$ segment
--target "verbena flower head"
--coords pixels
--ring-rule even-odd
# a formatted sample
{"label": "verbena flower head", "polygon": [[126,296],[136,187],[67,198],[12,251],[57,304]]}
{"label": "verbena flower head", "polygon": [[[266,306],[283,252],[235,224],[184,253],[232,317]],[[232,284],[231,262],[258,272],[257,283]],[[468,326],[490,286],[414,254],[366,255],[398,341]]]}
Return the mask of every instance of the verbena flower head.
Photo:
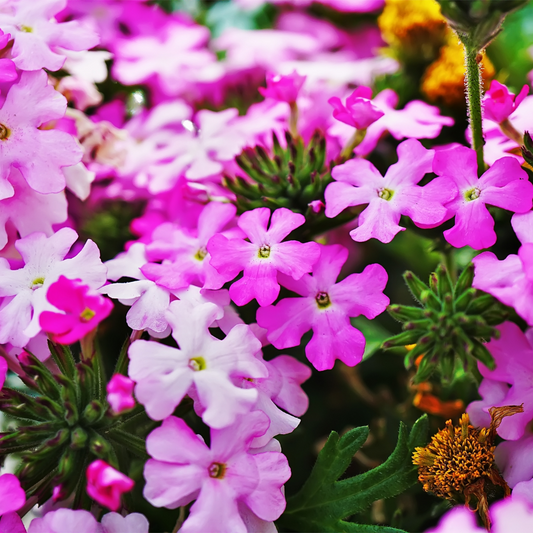
{"label": "verbena flower head", "polygon": [[267,230],[271,212],[269,208],[260,208],[243,213],[239,218],[238,225],[249,240],[239,239],[228,239],[219,233],[208,241],[207,249],[211,256],[211,264],[227,282],[232,280],[243,270],[243,277],[230,286],[230,297],[240,307],[255,298],[261,306],[272,304],[278,296],[280,288],[277,278],[278,271],[295,279],[301,278],[305,273],[310,272],[320,253],[319,245],[313,242],[303,243],[296,241],[281,242],[287,235],[305,222],[304,216],[283,208],[277,209],[272,215],[270,226]]}
{"label": "verbena flower head", "polygon": [[0,172],[0,199],[7,198],[13,195],[14,189],[8,180],[10,168],[17,167],[31,188],[38,192],[46,194],[59,192],[65,188],[65,178],[61,168],[79,163],[83,151],[73,136],[59,130],[42,130],[38,128],[47,121],[63,118],[67,102],[63,96],[49,85],[46,73],[40,70],[36,72],[24,72],[17,83],[11,87],[0,110],[0,156],[3,162]]}
{"label": "verbena flower head", "polygon": [[295,70],[289,75],[282,75],[270,73],[267,73],[266,80],[267,88],[260,87],[258,89],[261,95],[265,98],[269,98],[274,100],[291,104],[296,102],[298,94],[306,79],[306,76],[300,76]]}
{"label": "verbena flower head", "polygon": [[485,93],[485,97],[483,101],[484,117],[497,123],[501,123],[507,119],[516,109],[529,93],[529,87],[525,84],[518,95],[511,94],[507,87],[496,80],[493,80],[489,90]]}
{"label": "verbena flower head", "polygon": [[45,298],[49,287],[63,275],[71,279],[79,279],[91,289],[99,289],[106,281],[106,268],[101,262],[99,249],[93,241],[88,240],[76,256],[65,260],[65,257],[78,237],[76,232],[69,228],[63,228],[49,238],[43,233],[34,233],[16,242],[15,246],[24,260],[24,267],[13,271],[6,259],[0,258],[0,296],[4,297],[0,310],[0,342],[4,343],[9,342],[15,346],[24,347],[29,339],[36,336],[41,330],[39,319],[42,312],[46,310],[54,311],[55,307]]}
{"label": "verbena flower head", "polygon": [[211,431],[211,444],[210,448],[189,428],[183,420],[172,416],[166,419],[161,427],[154,430],[147,438],[147,451],[152,457],[145,465],[144,475],[147,482],[144,491],[145,498],[154,506],[174,508],[188,503],[197,498],[180,530],[186,533],[201,531],[218,531],[222,533],[246,533],[247,529],[240,515],[238,504],[243,504],[260,519],[271,522],[279,517],[285,508],[285,499],[280,489],[290,476],[290,470],[286,459],[280,452],[248,453],[252,440],[266,431],[269,422],[266,414],[256,411],[246,416],[239,417],[234,424],[224,429]]}
{"label": "verbena flower head", "polygon": [[62,344],[71,344],[81,339],[88,333],[97,327],[100,322],[109,316],[113,307],[112,302],[95,291],[91,290],[89,286],[82,283],[80,279],[72,280],[62,275],[58,280],[50,285],[46,294],[46,298],[51,305],[64,312],[43,311],[40,315],[39,323],[43,331],[50,334],[53,341]]}
{"label": "verbena flower head", "polygon": [[346,100],[345,106],[338,97],[332,97],[327,102],[334,108],[333,113],[334,118],[344,123],[359,129],[365,129],[385,114],[371,102],[372,92],[369,87],[359,86]]}
{"label": "verbena flower head", "polygon": [[[516,159],[509,157],[500,159],[478,179],[477,173],[476,152],[461,145],[450,150],[436,151],[433,169],[437,175],[455,183],[459,193],[454,199],[446,204],[450,215],[455,214],[455,226],[443,232],[447,241],[455,247],[471,246],[476,249],[488,248],[496,242],[496,234],[494,230],[494,221],[485,204],[489,204],[518,213],[528,212],[532,208],[533,186],[528,180],[528,176]],[[439,179],[435,179],[435,185],[439,184]]]}
{"label": "verbena flower head", "polygon": [[433,150],[426,150],[415,138],[403,142],[398,147],[398,162],[390,167],[383,178],[378,171],[369,161],[362,159],[352,159],[334,168],[332,174],[336,182],[329,184],[325,191],[326,209],[326,216],[332,218],[348,207],[369,204],[359,216],[358,227],[350,232],[352,239],[361,242],[374,238],[388,244],[398,232],[406,230],[399,225],[401,215],[408,215],[415,224],[434,227],[441,223],[446,217],[446,209],[443,205],[455,197],[456,189],[450,179],[440,183],[432,182],[424,187],[417,185],[427,173],[431,172],[434,154]]}
{"label": "verbena flower head", "polygon": [[381,265],[375,264],[367,266],[362,274],[353,274],[336,284],[340,271],[348,256],[348,250],[340,245],[321,246],[321,255],[313,270],[313,276],[307,274],[296,281],[287,276],[279,275],[279,282],[302,297],[284,299],[274,306],[260,308],[257,313],[258,324],[267,329],[267,338],[278,350],[299,345],[303,334],[312,329],[314,333],[305,350],[307,357],[317,370],[332,369],[337,358],[349,366],[353,366],[361,361],[365,347],[365,339],[362,333],[351,325],[350,318],[363,314],[370,320],[385,310],[390,300],[383,293],[387,280],[387,273]]}
{"label": "verbena flower head", "polygon": [[99,459],[94,461],[88,466],[86,475],[87,477],[87,492],[89,496],[102,505],[114,511],[118,510],[121,505],[121,498],[122,494],[131,490],[134,486],[134,481],[125,475],[118,471],[102,460]]}

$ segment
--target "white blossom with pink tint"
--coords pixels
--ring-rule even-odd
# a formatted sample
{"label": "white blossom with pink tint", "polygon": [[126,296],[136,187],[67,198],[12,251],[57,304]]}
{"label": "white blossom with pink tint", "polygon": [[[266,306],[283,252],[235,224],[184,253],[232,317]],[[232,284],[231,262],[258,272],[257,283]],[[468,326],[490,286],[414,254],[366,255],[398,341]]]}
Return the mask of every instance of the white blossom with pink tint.
{"label": "white blossom with pink tint", "polygon": [[18,168],[30,187],[38,192],[46,194],[59,192],[65,188],[65,178],[61,169],[79,162],[82,155],[81,148],[73,136],[61,131],[37,129],[44,123],[64,116],[66,105],[66,99],[48,84],[48,78],[44,71],[22,73],[19,82],[12,86],[0,111],[0,156],[3,162],[0,171],[0,200],[14,195],[14,189],[8,180],[10,169],[14,167]]}
{"label": "white blossom with pink tint", "polygon": [[46,513],[43,517],[33,519],[28,529],[28,533],[63,533],[67,532],[86,533],[101,533],[100,526],[92,514],[84,510],[74,510],[64,508]]}
{"label": "white blossom with pink tint", "polygon": [[67,0],[40,0],[36,2],[32,0],[16,0],[7,11],[0,13],[0,26],[5,32],[9,32],[14,40],[12,52],[12,58],[19,69],[27,71],[33,71],[45,68],[52,71],[60,70],[66,58],[61,49],[80,51],[89,49],[99,44],[99,38],[97,34],[77,21],[58,23],[53,19],[54,15],[63,9],[67,5]]}
{"label": "white blossom with pink tint", "polygon": [[47,289],[62,275],[72,279],[80,279],[92,289],[99,289],[106,281],[106,268],[101,261],[99,249],[93,241],[88,240],[78,254],[71,258],[65,259],[71,247],[78,238],[77,232],[69,228],[63,228],[49,238],[43,233],[34,233],[16,242],[15,246],[24,260],[24,267],[13,271],[6,259],[0,257],[0,296],[4,297],[0,309],[0,343],[9,342],[15,346],[22,347],[26,345],[30,338],[35,337],[41,330],[39,318],[44,310],[58,311],[46,298]]}
{"label": "white blossom with pink tint", "polygon": [[285,456],[278,452],[248,453],[252,440],[265,432],[268,426],[268,419],[264,413],[256,411],[248,415],[241,417],[232,425],[224,429],[211,430],[211,445],[210,449],[180,418],[169,417],[147,437],[147,451],[152,457],[145,465],[144,475],[147,482],[144,491],[145,497],[153,506],[175,508],[197,499],[180,531],[187,533],[202,531],[216,531],[220,533],[244,533],[248,531],[239,512],[239,502],[262,521],[271,522],[279,518],[285,507],[285,499],[280,489],[290,476],[290,470]]}
{"label": "white blossom with pink tint", "polygon": [[167,318],[172,327],[172,334],[180,348],[174,348],[150,341],[136,340],[129,349],[130,364],[129,375],[136,383],[135,394],[138,401],[145,406],[146,411],[152,419],[161,420],[170,415],[194,384],[201,403],[206,409],[202,417],[205,423],[214,428],[221,428],[233,423],[237,415],[248,413],[257,400],[257,391],[240,389],[232,383],[231,376],[236,375],[249,378],[262,378],[268,375],[265,365],[254,356],[262,347],[248,326],[243,324],[235,325],[223,340],[215,339],[208,330],[215,320],[222,318],[223,310],[217,304],[209,303],[199,305],[192,309],[177,302],[170,306]]}

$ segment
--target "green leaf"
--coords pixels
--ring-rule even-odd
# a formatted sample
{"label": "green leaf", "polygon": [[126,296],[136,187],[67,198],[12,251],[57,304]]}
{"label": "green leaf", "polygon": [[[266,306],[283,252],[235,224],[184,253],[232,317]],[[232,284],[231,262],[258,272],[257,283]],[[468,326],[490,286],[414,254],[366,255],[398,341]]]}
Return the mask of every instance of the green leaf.
{"label": "green leaf", "polygon": [[365,360],[373,355],[380,348],[382,343],[390,336],[390,332],[386,329],[374,321],[368,319],[362,316],[351,319],[351,324],[356,328],[362,332],[366,340],[365,351],[364,350],[363,360]]}
{"label": "green leaf", "polygon": [[336,432],[332,432],[321,452],[307,481],[298,493],[287,500],[287,507],[279,522],[280,527],[305,532],[399,533],[403,530],[389,527],[359,524],[345,521],[348,517],[361,513],[377,500],[395,496],[403,492],[417,481],[417,470],[411,458],[414,447],[426,445],[428,426],[427,416],[423,415],[414,425],[410,433],[405,425],[401,423],[396,448],[385,463],[367,472],[347,479],[339,480],[348,467],[354,455],[367,439],[369,431],[367,427],[354,428],[341,437]]}

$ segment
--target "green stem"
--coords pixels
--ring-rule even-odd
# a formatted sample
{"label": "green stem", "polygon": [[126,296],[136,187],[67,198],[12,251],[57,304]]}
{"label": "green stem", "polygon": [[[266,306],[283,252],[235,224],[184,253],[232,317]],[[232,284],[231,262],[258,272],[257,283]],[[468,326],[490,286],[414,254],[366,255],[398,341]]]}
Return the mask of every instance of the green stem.
{"label": "green stem", "polygon": [[340,155],[341,163],[349,159],[353,156],[353,152],[356,147],[363,141],[366,135],[366,129],[359,129],[361,130],[356,130],[345,146],[342,150]]}
{"label": "green stem", "polygon": [[292,136],[296,139],[298,136],[298,121],[299,113],[298,108],[296,102],[294,102],[289,104],[290,106],[289,129]]}
{"label": "green stem", "polygon": [[478,62],[478,50],[465,46],[466,70],[465,83],[466,87],[468,111],[470,122],[472,138],[472,147],[476,152],[477,157],[478,175],[481,176],[485,170],[485,166],[483,152],[484,141],[482,124],[482,107],[481,100],[482,96],[481,85],[480,66]]}

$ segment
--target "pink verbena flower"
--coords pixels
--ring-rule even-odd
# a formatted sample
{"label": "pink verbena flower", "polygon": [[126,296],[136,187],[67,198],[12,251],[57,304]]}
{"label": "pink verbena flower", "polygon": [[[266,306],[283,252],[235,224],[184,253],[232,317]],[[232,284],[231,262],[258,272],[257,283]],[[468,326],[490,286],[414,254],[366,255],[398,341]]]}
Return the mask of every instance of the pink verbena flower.
{"label": "pink verbena flower", "polygon": [[97,327],[100,322],[109,316],[113,307],[112,302],[96,292],[91,290],[89,286],[84,284],[78,279],[72,280],[61,275],[58,280],[50,285],[46,294],[48,302],[65,313],[60,313],[49,311],[43,311],[38,320],[43,331],[50,334],[53,341],[60,344],[71,344],[81,339],[88,333]]}
{"label": "pink verbena flower", "polygon": [[119,414],[127,410],[132,409],[135,405],[135,401],[133,397],[133,391],[135,384],[133,380],[121,374],[114,374],[112,377],[106,387],[107,393],[107,400],[115,414]]}
{"label": "pink verbena flower", "polygon": [[26,501],[26,495],[24,491],[21,487],[18,479],[15,475],[9,473],[0,475],[0,516],[19,510],[23,506]]}
{"label": "pink verbena flower", "polygon": [[359,86],[346,100],[346,105],[343,105],[341,101],[338,97],[332,97],[327,102],[334,108],[333,117],[342,122],[358,129],[365,129],[385,114],[384,112],[374,105],[371,100],[372,92],[369,87]]}
{"label": "pink verbena flower", "polygon": [[266,80],[267,88],[259,87],[258,89],[261,95],[265,98],[269,98],[274,100],[291,104],[295,103],[299,92],[306,79],[306,76],[301,76],[294,70],[290,75],[282,75],[270,73],[267,73]]}
{"label": "pink verbena flower", "polygon": [[181,528],[182,533],[191,533],[199,531],[216,531],[220,533],[246,533],[247,529],[239,512],[238,503],[243,504],[262,520],[271,521],[279,518],[285,507],[285,499],[280,489],[290,476],[290,469],[284,455],[278,452],[248,453],[252,440],[265,432],[268,426],[268,419],[264,413],[256,411],[246,416],[240,417],[233,425],[221,430],[211,430],[211,449],[180,419],[172,416],[166,419],[161,427],[154,430],[147,438],[147,451],[152,457],[145,465],[144,475],[147,482],[144,491],[145,498],[154,506],[174,508],[188,503],[196,498],[189,515]]}
{"label": "pink verbena flower", "polygon": [[496,328],[501,332],[500,339],[493,339],[485,345],[494,358],[496,365],[495,370],[490,370],[482,364],[478,364],[479,370],[484,378],[482,385],[483,400],[472,402],[468,408],[468,412],[472,412],[473,416],[472,420],[476,425],[487,420],[480,417],[481,412],[487,413],[491,407],[502,407],[506,405],[524,405],[524,412],[504,418],[497,430],[499,436],[508,440],[517,440],[523,435],[526,427],[533,418],[533,392],[531,385],[533,378],[533,348],[529,340],[522,332],[518,326],[512,322],[505,322]]}
{"label": "pink verbena flower", "polygon": [[496,80],[493,80],[489,89],[485,94],[483,102],[484,118],[491,120],[499,124],[506,120],[516,109],[529,93],[529,87],[525,84],[517,96],[509,92],[508,88]]}
{"label": "pink verbena flower", "polygon": [[102,460],[99,459],[94,461],[88,466],[86,474],[87,480],[87,491],[88,495],[100,504],[114,511],[118,510],[121,505],[121,500],[122,494],[133,489],[135,483],[132,479],[118,471]]}
{"label": "pink verbena flower", "polygon": [[365,137],[354,151],[359,156],[368,155],[376,146],[383,133],[388,130],[395,139],[413,138],[417,139],[426,138],[436,138],[440,133],[443,126],[450,126],[454,124],[454,118],[441,116],[439,108],[418,100],[411,101],[401,110],[395,109],[399,99],[398,95],[391,89],[386,89],[374,97],[372,103],[385,114],[368,127]]}
{"label": "pink verbena flower", "polygon": [[406,230],[399,225],[400,215],[407,215],[418,225],[435,227],[445,219],[447,211],[443,205],[455,197],[456,189],[450,179],[439,183],[434,181],[423,187],[416,185],[427,173],[431,172],[434,154],[434,150],[426,150],[416,139],[409,139],[398,146],[398,162],[389,167],[384,178],[371,163],[363,159],[352,159],[334,168],[332,174],[336,182],[329,184],[325,190],[326,216],[332,218],[348,207],[369,204],[359,216],[359,226],[349,233],[353,240],[362,242],[374,237],[384,243],[389,243],[398,232]]}
{"label": "pink verbena flower", "polygon": [[46,298],[47,289],[62,275],[72,279],[79,279],[92,289],[99,289],[106,281],[106,268],[101,262],[99,249],[93,241],[88,240],[76,256],[65,260],[65,257],[78,237],[76,232],[69,228],[63,228],[49,238],[43,233],[34,233],[15,242],[15,248],[19,251],[25,266],[13,271],[6,259],[0,258],[0,296],[4,297],[0,309],[0,343],[9,342],[15,346],[22,347],[42,330],[39,321],[40,314],[45,310],[56,311],[56,309]]}
{"label": "pink verbena flower", "polygon": [[[455,226],[443,232],[447,241],[455,247],[460,248],[468,245],[475,249],[482,249],[492,246],[496,241],[496,234],[494,230],[494,221],[485,204],[489,204],[518,213],[524,213],[531,210],[533,203],[533,185],[529,182],[527,173],[523,170],[516,159],[509,157],[500,159],[478,179],[475,150],[460,146],[451,149],[436,152],[433,167],[435,173],[449,181],[454,182],[458,190],[457,196],[445,205],[449,210],[449,216],[455,213]],[[439,183],[440,178],[436,178],[435,183],[444,186]]]}
{"label": "pink verbena flower", "polygon": [[100,533],[100,526],[92,514],[84,510],[63,509],[58,510],[46,513],[42,518],[34,518],[29,526],[28,533],[63,533],[67,532],[84,533]]}
{"label": "pink verbena flower", "polygon": [[305,222],[304,216],[293,212],[285,208],[278,209],[273,213],[269,229],[267,227],[270,217],[270,208],[259,208],[244,213],[239,217],[238,225],[248,238],[250,242],[240,239],[228,239],[220,234],[213,236],[207,244],[207,249],[211,256],[211,264],[227,282],[235,278],[239,272],[243,271],[243,278],[232,284],[230,288],[230,296],[239,307],[256,298],[260,306],[272,304],[278,296],[280,288],[276,274],[280,272],[298,279],[311,270],[320,253],[319,245],[313,242],[303,243],[296,241],[281,242],[287,235]]}
{"label": "pink verbena flower", "polygon": [[12,58],[19,69],[27,71],[34,71],[43,68],[53,71],[57,71],[62,67],[65,60],[65,55],[61,53],[61,49],[80,51],[89,49],[99,44],[99,38],[97,34],[77,21],[71,21],[64,23],[57,23],[52,17],[66,6],[68,0],[41,0],[37,3],[33,0],[19,0],[6,12],[0,13],[0,26],[4,31],[9,32],[14,40],[12,52]]}
{"label": "pink verbena flower", "polygon": [[233,384],[230,378],[234,374],[250,378],[262,378],[267,376],[267,371],[263,363],[254,356],[262,346],[247,325],[239,324],[232,328],[223,340],[214,339],[208,329],[215,321],[223,317],[223,310],[215,303],[205,303],[195,307],[176,301],[171,304],[167,318],[173,329],[173,336],[180,348],[175,348],[150,341],[136,340],[129,349],[129,376],[136,382],[135,393],[137,400],[144,405],[149,416],[158,421],[170,415],[194,384],[201,403],[206,409],[202,416],[204,422],[211,427],[220,428],[231,424],[239,414],[244,414],[250,411],[257,399],[257,391],[240,389]]}
{"label": "pink verbena flower", "polygon": [[492,252],[485,252],[472,259],[475,266],[475,276],[473,282],[473,287],[489,293],[505,304],[514,307],[518,315],[522,317],[529,325],[533,325],[533,310],[531,303],[533,296],[533,243],[526,243],[519,250],[517,255],[512,254],[500,262]]}
{"label": "pink verbena flower", "polygon": [[312,329],[313,336],[305,348],[306,356],[317,370],[332,369],[337,358],[349,366],[353,366],[360,362],[363,356],[365,345],[365,339],[362,333],[350,325],[350,318],[362,314],[371,319],[383,312],[390,301],[383,293],[387,278],[387,273],[381,265],[375,264],[367,266],[362,274],[353,274],[336,284],[340,271],[348,256],[348,250],[340,245],[321,246],[321,255],[313,270],[313,276],[305,275],[297,282],[285,276],[279,275],[281,284],[303,297],[283,299],[277,305],[260,308],[257,312],[257,323],[268,330],[267,337],[276,348],[282,349],[299,345],[303,334]]}
{"label": "pink verbena flower", "polygon": [[38,192],[46,194],[59,192],[65,188],[65,177],[62,171],[62,167],[73,165],[81,160],[82,150],[74,137],[62,131],[37,129],[45,122],[63,117],[66,107],[66,99],[48,84],[48,78],[44,71],[22,73],[19,82],[12,86],[0,111],[0,157],[2,161],[0,172],[0,200],[14,195],[14,188],[8,180],[10,169],[14,167],[18,168],[31,188]]}
{"label": "pink verbena flower", "polygon": [[131,513],[126,516],[113,512],[111,512],[104,515],[101,520],[101,524],[103,531],[102,533],[149,533],[149,523],[145,516],[139,513]]}
{"label": "pink verbena flower", "polygon": [[[533,445],[533,434],[530,428],[526,428],[524,433],[518,440],[507,440],[502,442],[496,447],[495,454],[495,461],[509,487],[513,489],[513,494],[516,487],[521,483],[523,490],[525,484],[533,484],[533,463],[532,459]],[[532,493],[528,501],[533,505]]]}

